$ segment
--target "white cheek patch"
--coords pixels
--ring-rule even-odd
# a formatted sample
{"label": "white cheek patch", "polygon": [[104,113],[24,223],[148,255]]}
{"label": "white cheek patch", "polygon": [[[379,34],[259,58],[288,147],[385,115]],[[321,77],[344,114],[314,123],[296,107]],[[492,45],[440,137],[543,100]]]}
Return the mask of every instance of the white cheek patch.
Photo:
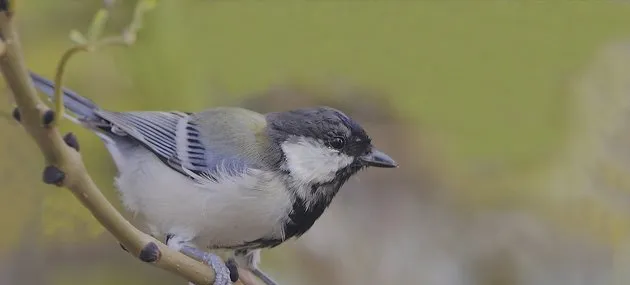
{"label": "white cheek patch", "polygon": [[293,177],[303,183],[323,183],[332,181],[335,177],[336,172],[352,163],[354,159],[349,156],[327,147],[322,143],[312,139],[301,138],[296,141],[283,143],[281,146],[287,160],[285,168],[289,170]]}

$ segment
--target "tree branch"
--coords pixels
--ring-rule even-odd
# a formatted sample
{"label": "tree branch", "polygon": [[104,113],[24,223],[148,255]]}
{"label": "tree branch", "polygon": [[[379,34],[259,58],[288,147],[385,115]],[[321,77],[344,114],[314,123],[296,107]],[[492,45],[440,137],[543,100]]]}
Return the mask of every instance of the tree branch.
{"label": "tree branch", "polygon": [[[5,80],[12,91],[17,107],[12,116],[20,121],[23,127],[36,143],[44,156],[47,165],[43,175],[44,182],[69,189],[74,195],[111,234],[133,255],[145,262],[179,275],[196,284],[213,284],[215,275],[210,267],[170,248],[159,241],[137,229],[122,216],[108,201],[102,194],[89,175],[78,152],[78,144],[76,138],[70,133],[62,137],[54,122],[59,119],[60,109],[55,112],[51,110],[39,99],[30,77],[22,55],[20,43],[14,24],[13,1],[0,0],[0,70]],[[58,76],[59,84],[62,77]]]}

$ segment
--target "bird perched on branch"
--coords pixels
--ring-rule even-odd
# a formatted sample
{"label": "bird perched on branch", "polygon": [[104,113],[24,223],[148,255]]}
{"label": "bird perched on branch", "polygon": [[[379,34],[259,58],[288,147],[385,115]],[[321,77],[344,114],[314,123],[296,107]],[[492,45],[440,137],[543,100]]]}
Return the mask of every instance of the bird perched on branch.
{"label": "bird perched on branch", "polygon": [[[115,182],[123,203],[128,210],[144,217],[153,236],[164,236],[168,246],[210,265],[216,272],[215,285],[225,285],[235,281],[235,269],[205,249],[231,249],[235,254],[228,260],[249,270],[268,285],[277,284],[258,268],[260,249],[274,247],[293,237],[298,237],[307,232],[325,210],[344,183],[357,172],[368,167],[396,167],[396,163],[387,155],[374,147],[370,138],[359,124],[338,110],[328,107],[315,107],[263,114],[240,108],[224,107],[213,108],[194,113],[175,111],[148,111],[118,112],[101,109],[95,103],[65,88],[63,92],[65,108],[75,115],[67,117],[93,131],[103,140],[118,170]],[[54,93],[54,83],[32,72],[30,76],[39,90],[52,97]]]}

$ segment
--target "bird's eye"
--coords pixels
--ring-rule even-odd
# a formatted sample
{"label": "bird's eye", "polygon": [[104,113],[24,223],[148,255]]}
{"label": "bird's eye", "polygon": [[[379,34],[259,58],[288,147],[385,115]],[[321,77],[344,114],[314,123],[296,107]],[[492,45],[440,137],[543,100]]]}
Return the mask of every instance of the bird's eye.
{"label": "bird's eye", "polygon": [[344,138],[340,137],[335,137],[331,139],[329,143],[332,148],[339,149],[343,148],[345,146],[345,142]]}

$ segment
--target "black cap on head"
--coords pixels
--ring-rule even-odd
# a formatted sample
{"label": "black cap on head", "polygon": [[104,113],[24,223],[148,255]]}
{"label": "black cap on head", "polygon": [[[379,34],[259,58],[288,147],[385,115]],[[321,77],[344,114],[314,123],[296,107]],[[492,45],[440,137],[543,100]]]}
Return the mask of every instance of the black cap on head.
{"label": "black cap on head", "polygon": [[279,144],[294,137],[306,137],[315,139],[321,141],[330,147],[338,149],[341,152],[354,157],[362,155],[371,150],[371,140],[362,127],[355,121],[340,111],[330,107],[315,107],[311,108],[296,109],[291,111],[270,113],[266,115],[268,124],[268,128],[269,134],[272,140]]}

